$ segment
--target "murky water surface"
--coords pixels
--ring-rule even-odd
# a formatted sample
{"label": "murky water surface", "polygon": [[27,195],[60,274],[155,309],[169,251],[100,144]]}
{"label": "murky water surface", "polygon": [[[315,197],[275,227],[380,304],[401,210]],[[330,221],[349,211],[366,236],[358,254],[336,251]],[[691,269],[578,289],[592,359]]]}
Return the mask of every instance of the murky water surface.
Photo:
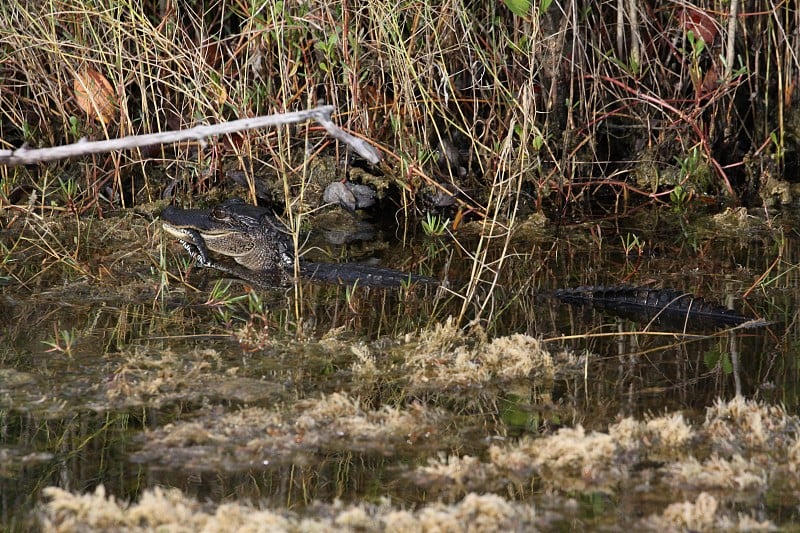
{"label": "murky water surface", "polygon": [[[43,507],[45,487],[56,486],[80,495],[101,486],[119,501],[138,501],[147,489],[172,486],[203,503],[238,502],[312,518],[334,514],[337,506],[366,502],[414,512],[437,503],[460,505],[477,495],[498,494],[507,505],[527,505],[535,526],[556,528],[638,523],[684,502],[714,507],[711,516],[748,518],[783,525],[796,519],[797,489],[791,475],[797,460],[798,360],[797,320],[799,244],[791,221],[683,224],[672,212],[649,212],[635,218],[520,229],[509,242],[503,262],[500,246],[488,249],[480,283],[469,286],[478,225],[457,232],[461,247],[450,238],[417,237],[410,243],[391,242],[374,254],[385,264],[449,279],[449,288],[380,289],[301,285],[296,288],[253,291],[239,282],[218,284],[219,274],[188,267],[181,248],[161,235],[157,223],[125,212],[101,221],[7,217],[0,237],[6,249],[0,303],[1,518],[5,529],[26,530]],[[587,307],[564,306],[543,294],[558,287],[624,283],[671,287],[696,293],[772,323],[768,327],[718,332],[702,336],[678,335]],[[739,431],[756,416],[767,440],[774,430],[788,441],[729,450],[716,441],[714,408],[738,395],[760,402],[720,413],[720,420],[742,420]],[[704,484],[697,482],[711,463],[728,473]],[[337,257],[359,250],[320,242],[316,245]],[[688,457],[699,461],[694,477],[688,473]],[[785,414],[757,410],[783,405]],[[784,454],[783,459],[770,455],[770,446]]]}

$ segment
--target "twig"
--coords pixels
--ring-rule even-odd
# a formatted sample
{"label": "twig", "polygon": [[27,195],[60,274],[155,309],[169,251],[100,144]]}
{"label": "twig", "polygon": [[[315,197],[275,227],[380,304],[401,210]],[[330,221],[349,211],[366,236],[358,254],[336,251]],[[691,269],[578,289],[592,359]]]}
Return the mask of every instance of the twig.
{"label": "twig", "polygon": [[207,137],[260,128],[296,123],[311,119],[320,123],[332,137],[350,146],[362,157],[374,165],[381,161],[378,151],[362,139],[357,138],[344,131],[331,121],[330,116],[335,106],[319,106],[312,109],[237,120],[213,125],[203,125],[184,130],[171,131],[98,141],[88,141],[84,138],[73,144],[48,148],[32,149],[23,146],[15,150],[0,150],[0,163],[10,166],[51,161],[84,155],[190,140],[201,141]]}
{"label": "twig", "polygon": [[738,11],[738,0],[732,0],[730,3],[728,18],[726,49],[725,79],[729,79],[733,70],[735,55],[736,28]]}

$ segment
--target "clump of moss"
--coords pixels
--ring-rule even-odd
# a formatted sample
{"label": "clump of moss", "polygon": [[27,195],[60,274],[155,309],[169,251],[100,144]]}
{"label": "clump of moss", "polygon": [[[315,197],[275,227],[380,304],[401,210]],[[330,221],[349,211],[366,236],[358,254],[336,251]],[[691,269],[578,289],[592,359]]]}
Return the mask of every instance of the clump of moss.
{"label": "clump of moss", "polygon": [[671,504],[660,514],[655,514],[648,517],[641,522],[641,527],[654,531],[776,531],[777,529],[771,521],[767,520],[760,521],[748,515],[725,513],[717,498],[705,492],[701,492],[694,502],[680,502]]}
{"label": "clump of moss", "polygon": [[729,459],[714,455],[702,461],[692,457],[677,462],[667,467],[666,473],[671,483],[679,486],[710,490],[711,489],[730,489],[738,491],[751,491],[763,489],[766,484],[766,471],[752,460],[743,457],[737,454]]}
{"label": "clump of moss", "polygon": [[322,439],[329,439],[332,434],[347,439],[350,445],[359,448],[359,442],[367,445],[384,442],[415,440],[420,436],[434,431],[443,413],[418,403],[400,407],[385,405],[377,409],[371,409],[364,407],[359,399],[342,393],[334,393],[318,399],[306,400],[298,403],[296,407],[298,414],[294,421],[294,426],[297,431],[306,433],[319,432]]}
{"label": "clump of moss", "polygon": [[173,531],[232,531],[247,527],[254,531],[287,530],[292,522],[277,513],[261,510],[245,504],[223,504],[213,509],[207,509],[195,500],[184,496],[180,490],[156,488],[144,492],[138,503],[117,502],[113,496],[107,496],[102,485],[92,493],[74,494],[56,487],[47,487],[43,493],[50,499],[40,510],[40,521],[43,531],[102,531],[125,530],[131,532],[153,531],[161,528]]}
{"label": "clump of moss", "polygon": [[442,436],[441,428],[447,427],[442,421],[443,413],[418,403],[396,407],[385,405],[375,410],[363,405],[361,400],[343,393],[334,393],[317,398],[303,400],[289,407],[279,405],[274,408],[250,407],[228,413],[218,406],[202,409],[192,421],[182,421],[145,433],[146,445],[135,456],[140,459],[166,461],[173,465],[207,469],[219,468],[234,469],[253,464],[261,464],[266,455],[272,463],[292,460],[295,454],[344,449],[365,452],[385,452],[399,445],[412,444]]}
{"label": "clump of moss", "polygon": [[440,455],[439,457],[429,459],[428,464],[418,468],[412,477],[418,485],[424,486],[428,490],[451,497],[461,497],[472,491],[486,491],[499,490],[506,483],[493,464],[482,462],[478,457],[468,456]]}
{"label": "clump of moss", "polygon": [[228,503],[215,506],[203,505],[176,489],[165,490],[157,487],[144,492],[138,503],[118,502],[100,486],[92,493],[76,494],[54,487],[44,489],[49,501],[41,506],[39,514],[42,531],[100,531],[123,530],[133,533],[158,530],[219,532],[236,531],[269,532],[278,531],[383,531],[390,532],[413,531],[471,531],[475,532],[508,531],[528,531],[536,528],[538,519],[532,506],[507,501],[501,496],[469,494],[459,502],[451,505],[433,503],[412,511],[399,508],[384,500],[377,504],[363,503],[348,505],[337,502],[330,504],[315,504],[306,517],[286,510],[276,511],[261,509],[245,503]]}
{"label": "clump of moss", "polygon": [[704,429],[714,450],[726,455],[742,454],[745,450],[767,452],[779,446],[784,448],[792,441],[798,429],[798,421],[796,417],[788,415],[782,407],[765,405],[739,397],[736,397],[730,401],[718,400],[707,411]]}
{"label": "clump of moss", "polygon": [[410,384],[412,388],[437,389],[459,386],[481,385],[497,379],[504,380],[523,379],[535,376],[544,381],[551,381],[560,367],[577,365],[577,361],[566,352],[555,355],[546,349],[540,341],[527,335],[515,334],[488,341],[481,329],[466,335],[449,319],[431,331],[423,332],[420,336],[415,350],[406,350],[406,365],[410,371]]}
{"label": "clump of moss", "polygon": [[623,449],[610,434],[599,432],[588,433],[580,425],[573,428],[563,428],[554,435],[540,439],[524,438],[519,443],[509,446],[491,446],[490,451],[491,462],[501,471],[508,473],[513,479],[522,482],[528,478],[534,476],[549,488],[558,488],[564,490],[592,490],[607,489],[628,475],[629,464],[618,459]]}
{"label": "clump of moss", "polygon": [[562,428],[552,435],[538,438],[526,437],[518,441],[489,446],[488,462],[468,456],[440,457],[417,469],[416,481],[451,497],[462,494],[480,484],[493,490],[511,485],[517,494],[524,494],[528,487],[539,487],[549,491],[605,492],[611,494],[637,486],[649,486],[656,482],[670,488],[664,494],[672,494],[677,486],[686,491],[722,491],[725,503],[748,501],[768,491],[772,483],[795,485],[800,455],[800,419],[789,415],[781,408],[735,398],[727,402],[719,401],[708,410],[705,422],[700,427],[691,425],[678,413],[638,421],[631,418],[622,419],[604,431],[587,432],[583,427]]}

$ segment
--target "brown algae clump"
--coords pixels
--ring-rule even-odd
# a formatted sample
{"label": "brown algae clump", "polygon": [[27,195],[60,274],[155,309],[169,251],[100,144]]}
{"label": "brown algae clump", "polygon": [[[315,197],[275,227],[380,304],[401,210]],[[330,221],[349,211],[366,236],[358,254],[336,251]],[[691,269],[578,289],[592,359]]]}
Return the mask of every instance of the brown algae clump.
{"label": "brown algae clump", "polygon": [[777,527],[769,520],[760,521],[748,515],[741,513],[735,515],[724,511],[718,500],[710,494],[702,491],[694,502],[680,502],[671,504],[660,514],[654,514],[641,521],[639,526],[644,529],[654,531],[674,532],[693,531],[777,531]]}
{"label": "brown algae clump", "polygon": [[540,527],[533,507],[523,503],[512,502],[493,494],[470,494],[457,503],[449,505],[436,502],[412,511],[391,505],[386,499],[374,504],[369,503],[347,504],[336,502],[329,504],[315,504],[311,509],[315,516],[303,516],[288,510],[272,511],[244,503],[227,503],[214,506],[202,504],[178,490],[156,488],[145,491],[138,503],[118,502],[100,486],[94,493],[79,495],[54,487],[44,489],[49,501],[42,505],[39,513],[42,530],[46,532],[67,531],[100,531],[123,530],[133,533],[158,530],[171,531],[204,531],[210,533],[234,531],[268,532],[281,531],[329,531],[333,530],[402,532],[413,531],[471,531],[477,533],[499,531],[521,532],[534,530]]}
{"label": "brown algae clump", "polygon": [[412,387],[423,388],[444,388],[454,386],[481,385],[498,378],[505,380],[529,378],[535,375],[546,381],[554,379],[557,369],[556,358],[562,364],[573,365],[577,362],[566,352],[555,356],[548,351],[539,340],[526,335],[516,334],[488,341],[479,327],[470,334],[465,334],[450,320],[430,331],[421,333],[415,350],[406,350],[406,365],[411,371],[410,382]]}
{"label": "brown algae clump", "polygon": [[234,470],[268,460],[272,463],[292,461],[297,453],[309,453],[341,450],[384,453],[400,445],[408,445],[428,440],[435,436],[441,437],[437,428],[446,428],[442,412],[416,403],[401,407],[383,406],[374,410],[363,406],[360,400],[343,393],[334,393],[314,399],[303,400],[288,408],[282,405],[275,408],[249,407],[230,412],[214,407],[202,409],[191,421],[179,422],[145,433],[146,443],[143,449],[136,454],[137,459],[167,462],[175,466],[209,469],[219,468]]}
{"label": "brown algae clump", "polygon": [[[640,421],[628,417],[610,426],[607,431],[587,431],[580,426],[560,429],[552,435],[537,438],[525,437],[517,441],[489,446],[488,461],[481,461],[469,456],[440,457],[417,469],[415,476],[419,483],[453,497],[482,484],[492,488],[514,486],[517,493],[524,494],[532,485],[550,491],[579,491],[615,493],[633,486],[659,488],[664,496],[685,491],[718,491],[715,496],[726,504],[748,502],[769,490],[772,484],[794,486],[800,453],[800,418],[788,415],[782,408],[736,398],[727,402],[719,401],[708,410],[706,420],[701,426],[693,426],[676,413]],[[745,439],[743,430],[753,433]]]}

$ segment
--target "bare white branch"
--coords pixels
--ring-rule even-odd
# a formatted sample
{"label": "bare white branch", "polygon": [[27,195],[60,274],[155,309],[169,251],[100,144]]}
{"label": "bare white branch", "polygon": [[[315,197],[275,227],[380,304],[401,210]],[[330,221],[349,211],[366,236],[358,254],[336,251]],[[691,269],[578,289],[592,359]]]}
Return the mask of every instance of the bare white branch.
{"label": "bare white branch", "polygon": [[100,141],[89,141],[83,139],[73,144],[49,148],[31,149],[24,146],[15,150],[0,150],[0,163],[10,166],[58,160],[83,155],[192,140],[200,140],[213,136],[260,128],[296,123],[311,119],[321,124],[332,137],[350,146],[362,157],[374,165],[380,161],[380,155],[376,149],[365,141],[349,134],[332,122],[330,116],[334,110],[334,106],[319,106],[312,109],[237,120],[214,125],[203,125],[184,130],[170,131],[158,133],[132,136]]}

